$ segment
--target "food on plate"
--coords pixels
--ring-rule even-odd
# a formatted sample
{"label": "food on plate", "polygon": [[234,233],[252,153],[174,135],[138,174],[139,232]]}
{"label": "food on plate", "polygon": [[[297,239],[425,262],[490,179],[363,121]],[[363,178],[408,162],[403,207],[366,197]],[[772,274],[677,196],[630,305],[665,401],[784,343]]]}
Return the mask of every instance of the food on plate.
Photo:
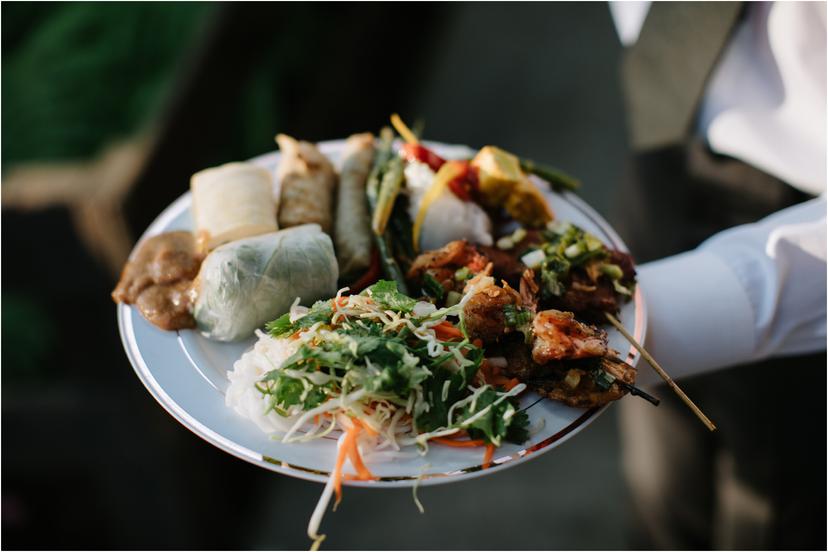
{"label": "food on plate", "polygon": [[266,322],[287,311],[295,298],[310,301],[333,295],[336,290],[338,268],[330,236],[321,231],[318,225],[308,224],[232,242],[216,248],[204,260],[195,283],[196,299],[193,314],[198,327],[206,337],[220,341],[233,341],[249,337]]}
{"label": "food on plate", "polygon": [[351,282],[367,270],[371,262],[371,252],[373,244],[366,197],[366,181],[371,170],[374,153],[374,139],[371,133],[354,134],[346,140],[342,156],[336,205],[334,240],[339,267],[340,277],[347,282]]}
{"label": "food on plate", "polygon": [[450,242],[440,249],[425,252],[416,257],[410,267],[406,276],[414,289],[420,289],[423,296],[429,297],[436,303],[440,304],[444,301],[452,304],[456,303],[470,278],[482,272],[488,274],[491,270],[491,266],[487,258],[479,253],[476,247],[464,239]]}
{"label": "food on plate", "polygon": [[311,223],[318,224],[325,233],[330,234],[332,230],[333,216],[332,208],[337,180],[333,165],[312,143],[297,140],[284,134],[280,134],[275,137],[282,155],[277,171],[277,177],[279,184],[278,223],[281,229]]}
{"label": "food on plate", "polygon": [[458,195],[457,190],[463,188],[452,188],[453,183],[464,182],[473,177],[469,163],[465,161],[447,161],[435,172],[426,164],[415,160],[408,162],[405,168],[406,183],[409,194],[409,211],[413,221],[413,240],[416,247],[421,250],[436,249],[449,241],[465,238],[484,245],[492,245],[492,222],[485,210],[471,199],[471,195],[462,192]]}
{"label": "food on plate", "polygon": [[631,256],[627,253],[609,248],[595,236],[573,224],[560,221],[552,221],[542,230],[518,228],[511,233],[498,239],[496,246],[476,246],[479,253],[491,261],[493,266],[492,274],[514,286],[526,283],[527,270],[531,270],[532,287],[537,287],[535,301],[540,307],[574,312],[578,318],[595,323],[606,323],[604,313],[617,314],[621,304],[631,298],[635,287],[636,274]]}
{"label": "food on plate", "polygon": [[333,493],[340,501],[345,460],[349,460],[355,471],[347,477],[368,481],[375,478],[365,463],[394,460],[418,452],[401,450],[414,444],[424,455],[430,446],[480,447],[486,463],[491,462],[492,452],[506,441],[521,443],[528,438],[528,417],[519,410],[515,397],[527,387],[521,383],[507,388],[486,382],[480,368],[485,363],[485,351],[466,337],[456,323],[465,301],[444,310],[400,293],[393,281],[381,280],[358,295],[337,294],[334,298],[317,302],[308,308],[295,305],[289,312],[267,324],[256,345],[233,365],[225,403],[283,442],[305,442],[323,437],[337,429],[341,432],[336,463],[307,531],[317,542],[320,517]]}
{"label": "food on plate", "polygon": [[395,115],[391,122],[405,141],[400,145],[389,127],[381,130],[377,144],[368,132],[347,139],[339,159],[339,182],[332,163],[315,145],[281,134],[276,137],[281,153],[275,190],[268,171],[237,162],[197,173],[192,180],[194,221],[199,248],[188,231],[150,238],[135,254],[112,298],[136,304],[151,323],[168,328],[197,327],[208,339],[230,342],[256,336],[256,342],[231,367],[225,404],[282,443],[301,443],[335,435],[338,456],[307,531],[318,547],[320,519],[332,495],[340,499],[343,479],[374,480],[369,464],[426,453],[431,445],[481,449],[482,467],[491,466],[494,450],[508,441],[521,444],[529,437],[529,420],[517,400],[526,389],[571,406],[594,409],[630,393],[657,401],[634,387],[636,372],[609,347],[607,332],[586,322],[604,322],[603,313],[615,313],[634,290],[635,270],[628,254],[609,249],[596,237],[570,223],[557,221],[533,174],[547,178],[554,188],[574,188],[577,180],[490,145],[478,151],[448,149],[437,155]]}
{"label": "food on plate", "polygon": [[413,258],[414,252],[412,237],[411,221],[406,213],[407,197],[400,193],[402,174],[402,161],[393,149],[393,132],[387,127],[380,131],[380,142],[366,186],[366,197],[368,201],[372,232],[378,255],[381,272],[388,278],[394,280],[402,293],[408,293],[403,267]]}
{"label": "food on plate", "polygon": [[570,359],[576,359],[605,356],[608,352],[607,335],[605,331],[579,322],[574,319],[573,313],[554,310],[548,310],[537,313],[532,322],[532,334],[534,338],[532,353],[533,360],[539,364],[543,364],[551,360]]}
{"label": "food on plate", "polygon": [[192,206],[196,237],[199,250],[205,254],[218,246],[231,241],[277,230],[272,177],[267,170],[249,163],[229,163],[221,166],[202,170],[191,177]]}
{"label": "food on plate", "polygon": [[175,330],[195,327],[195,322],[190,312],[191,303],[190,284],[198,273],[201,257],[196,250],[195,240],[190,232],[182,231],[175,231],[154,236],[143,241],[124,267],[119,281],[111,296],[116,302],[135,305],[147,320],[163,330]]}
{"label": "food on plate", "polygon": [[480,194],[483,203],[490,207],[503,206],[513,219],[529,227],[537,227],[542,226],[554,218],[552,210],[538,189],[523,171],[519,160],[516,156],[494,146],[484,146],[471,162],[471,166],[476,170]]}
{"label": "food on plate", "polygon": [[514,378],[547,397],[576,407],[598,407],[620,398],[628,392],[641,393],[633,387],[636,369],[617,358],[618,353],[608,347],[606,331],[577,321],[572,313],[553,310],[535,312],[535,305],[527,305],[523,297],[504,281],[502,287],[496,285],[491,277],[478,275],[474,293],[466,299],[462,318],[469,338],[481,340],[487,353],[502,360],[498,369],[507,378]]}

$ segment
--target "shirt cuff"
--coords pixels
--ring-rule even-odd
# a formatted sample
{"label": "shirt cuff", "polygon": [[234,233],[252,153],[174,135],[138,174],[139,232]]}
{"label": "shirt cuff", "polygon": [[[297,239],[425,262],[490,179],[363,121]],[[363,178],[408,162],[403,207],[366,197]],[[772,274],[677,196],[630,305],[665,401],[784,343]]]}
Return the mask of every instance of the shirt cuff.
{"label": "shirt cuff", "polygon": [[[697,250],[643,265],[639,269],[639,284],[646,300],[648,315],[646,346],[650,353],[674,379],[690,376],[719,368],[738,364],[751,358],[755,349],[754,314],[748,297],[735,273],[719,256],[702,250]],[[642,358],[638,381],[644,386],[661,380],[646,364]]]}

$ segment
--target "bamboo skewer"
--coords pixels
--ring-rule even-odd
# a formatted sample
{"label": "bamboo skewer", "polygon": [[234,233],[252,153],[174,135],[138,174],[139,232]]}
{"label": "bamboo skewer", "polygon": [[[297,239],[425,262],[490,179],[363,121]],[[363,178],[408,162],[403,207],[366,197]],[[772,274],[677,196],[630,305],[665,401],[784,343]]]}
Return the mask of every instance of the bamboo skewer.
{"label": "bamboo skewer", "polygon": [[679,387],[653,357],[647,351],[642,345],[638,343],[632,335],[628,332],[617,318],[609,313],[605,313],[607,318],[619,331],[641,354],[658,374],[705,425],[711,431],[715,431],[716,427],[712,422]]}

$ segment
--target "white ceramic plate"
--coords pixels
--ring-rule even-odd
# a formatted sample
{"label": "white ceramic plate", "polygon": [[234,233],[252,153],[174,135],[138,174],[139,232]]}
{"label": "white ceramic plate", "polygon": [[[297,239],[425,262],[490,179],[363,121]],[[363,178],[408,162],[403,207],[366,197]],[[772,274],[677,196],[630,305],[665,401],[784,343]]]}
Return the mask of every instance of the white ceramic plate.
{"label": "white ceramic plate", "polygon": [[[157,401],[184,426],[209,442],[231,454],[270,470],[311,481],[325,482],[334,464],[336,453],[336,439],[331,437],[300,444],[283,444],[262,433],[253,422],[239,416],[224,405],[224,393],[228,384],[226,373],[255,340],[229,344],[207,340],[194,330],[171,332],[160,330],[146,321],[135,308],[120,304],[117,308],[118,323],[126,352],[139,378]],[[420,477],[422,485],[461,480],[495,472],[515,465],[553,449],[588,426],[607,407],[589,410],[573,408],[526,393],[520,405],[527,410],[532,428],[540,428],[527,443],[516,445],[507,443],[497,450],[491,466],[484,470],[481,466],[483,450],[433,445],[426,456],[370,465],[372,472],[380,478],[376,481],[345,481],[350,485],[370,487],[409,487]],[[627,248],[605,220],[574,194],[545,191],[558,219],[575,223],[598,236],[611,247],[626,252]],[[192,230],[189,191],[175,201],[153,222],[141,239],[171,230]],[[621,319],[640,342],[645,339],[646,313],[642,292],[637,288],[634,298],[621,309]],[[627,363],[638,364],[638,355],[615,329],[609,327],[610,346],[619,351],[628,351]],[[464,147],[430,143],[430,147],[446,157],[468,157],[471,150]],[[320,149],[336,163],[344,141],[319,143]],[[278,151],[257,158],[251,161],[273,171],[279,160]],[[537,184],[542,188],[548,187],[538,179]]]}

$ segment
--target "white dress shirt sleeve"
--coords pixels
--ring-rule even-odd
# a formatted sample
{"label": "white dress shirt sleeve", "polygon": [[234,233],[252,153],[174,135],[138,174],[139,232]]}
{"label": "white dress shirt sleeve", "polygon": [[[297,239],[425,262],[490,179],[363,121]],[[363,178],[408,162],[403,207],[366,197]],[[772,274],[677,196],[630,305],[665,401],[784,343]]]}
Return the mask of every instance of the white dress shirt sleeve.
{"label": "white dress shirt sleeve", "polygon": [[[775,356],[793,355],[826,350],[826,199],[821,197],[781,211],[756,223],[733,228],[716,235],[693,251],[642,265],[639,272],[639,283],[647,301],[648,315],[647,348],[673,377],[677,378]],[[642,368],[639,381],[644,385],[658,379],[652,370]]]}

